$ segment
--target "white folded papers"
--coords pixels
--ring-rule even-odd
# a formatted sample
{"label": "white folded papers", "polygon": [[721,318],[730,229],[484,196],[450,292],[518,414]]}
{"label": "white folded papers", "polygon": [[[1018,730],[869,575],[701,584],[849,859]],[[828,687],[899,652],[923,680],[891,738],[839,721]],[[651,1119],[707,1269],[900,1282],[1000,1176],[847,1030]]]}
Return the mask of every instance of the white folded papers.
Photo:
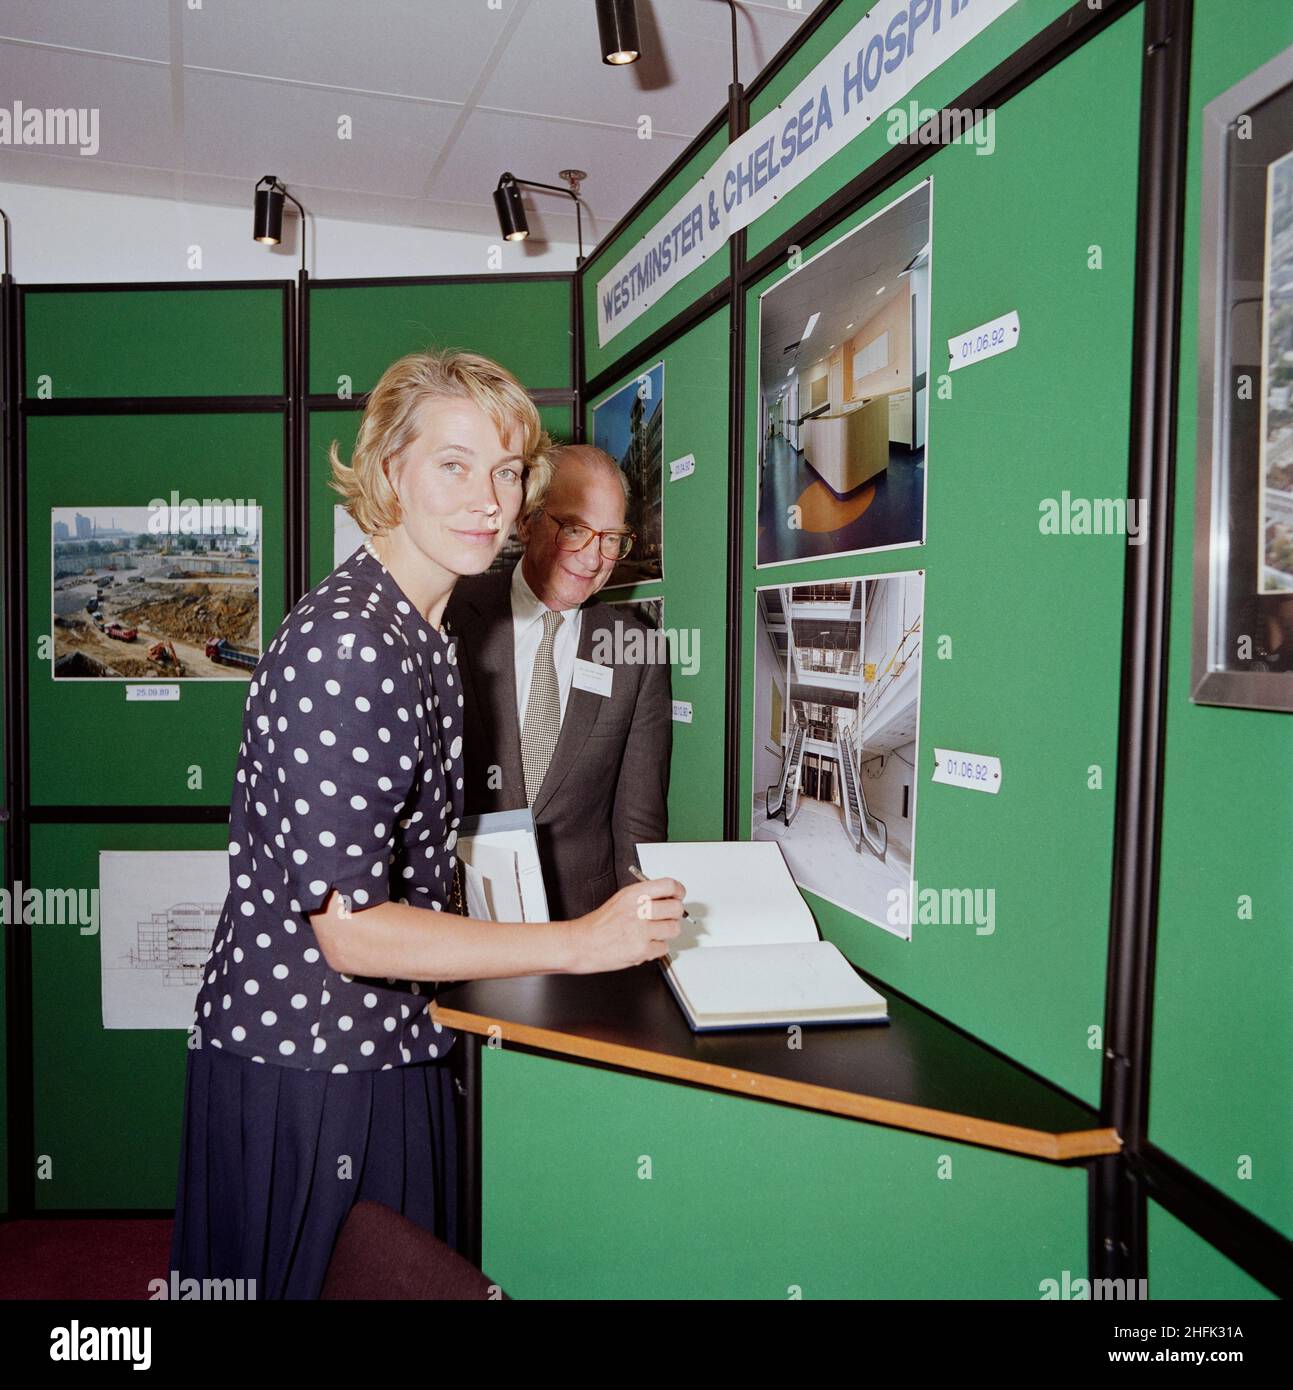
{"label": "white folded papers", "polygon": [[528,808],[462,818],[455,850],[463,869],[465,906],[468,917],[501,922],[548,921],[549,916],[532,814]]}

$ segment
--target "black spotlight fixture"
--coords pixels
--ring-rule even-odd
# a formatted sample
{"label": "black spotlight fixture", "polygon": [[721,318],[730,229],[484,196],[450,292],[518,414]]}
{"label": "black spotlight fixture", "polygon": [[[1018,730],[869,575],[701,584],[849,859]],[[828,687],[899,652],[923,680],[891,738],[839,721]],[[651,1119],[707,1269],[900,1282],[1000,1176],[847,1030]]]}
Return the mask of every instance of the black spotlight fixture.
{"label": "black spotlight fixture", "polygon": [[275,176],[265,176],[256,186],[254,204],[254,239],[262,244],[277,245],[281,243],[282,222],[284,202],[284,195]]}
{"label": "black spotlight fixture", "polygon": [[501,177],[493,195],[501,230],[506,241],[518,241],[526,239],[529,233],[528,225],[520,192],[517,182],[511,173],[505,172]]}
{"label": "black spotlight fixture", "polygon": [[641,54],[635,0],[596,0],[596,13],[604,64],[624,65],[637,61]]}
{"label": "black spotlight fixture", "polygon": [[577,265],[582,265],[584,260],[582,241],[582,212],[579,191],[581,183],[587,176],[585,171],[574,169],[564,169],[558,175],[568,183],[565,187],[516,178],[511,172],[503,172],[493,195],[501,231],[506,241],[523,241],[529,236],[529,230],[520,190],[521,185],[561,193],[574,199],[576,207],[578,250]]}
{"label": "black spotlight fixture", "polygon": [[301,269],[305,270],[305,210],[275,175],[265,175],[255,186],[253,239],[264,245],[281,245],[284,201],[291,201],[301,217]]}

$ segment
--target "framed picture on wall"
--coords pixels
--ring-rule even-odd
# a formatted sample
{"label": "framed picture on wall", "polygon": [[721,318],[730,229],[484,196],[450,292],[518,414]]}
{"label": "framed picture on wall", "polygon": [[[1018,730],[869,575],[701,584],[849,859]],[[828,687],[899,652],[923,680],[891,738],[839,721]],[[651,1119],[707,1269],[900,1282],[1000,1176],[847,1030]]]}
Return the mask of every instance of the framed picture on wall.
{"label": "framed picture on wall", "polygon": [[1196,477],[1192,667],[1192,698],[1196,703],[1293,711],[1293,51],[1291,47],[1211,102],[1204,110],[1200,255],[1198,463]]}
{"label": "framed picture on wall", "polygon": [[662,518],[664,450],[664,363],[659,362],[593,407],[592,443],[615,459],[630,483],[627,523],[638,535],[630,555],[617,563],[606,586],[610,588],[663,579],[663,522]]}
{"label": "framed picture on wall", "polygon": [[108,1029],[188,1029],[194,1024],[194,1001],[229,889],[229,856],[225,850],[100,851],[98,898],[103,1028]]}
{"label": "framed picture on wall", "polygon": [[932,180],[928,179],[808,260],[759,296],[758,566],[766,566],[915,545],[925,536],[932,209]]}
{"label": "framed picture on wall", "polygon": [[923,572],[909,572],[765,587],[757,591],[751,839],[776,839],[799,886],[903,938],[911,936],[924,584]]}
{"label": "framed picture on wall", "polygon": [[169,505],[159,498],[148,506],[70,506],[51,509],[51,605],[55,680],[249,680],[261,656],[261,507],[230,500],[186,499]]}

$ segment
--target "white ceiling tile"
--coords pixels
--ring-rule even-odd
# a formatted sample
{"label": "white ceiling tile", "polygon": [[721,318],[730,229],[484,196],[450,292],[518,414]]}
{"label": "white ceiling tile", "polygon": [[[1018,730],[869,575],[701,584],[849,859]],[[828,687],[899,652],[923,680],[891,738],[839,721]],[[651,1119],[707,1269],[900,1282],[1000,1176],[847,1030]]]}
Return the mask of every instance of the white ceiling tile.
{"label": "white ceiling tile", "polygon": [[[243,78],[187,72],[184,89],[186,166],[192,172],[240,175],[253,183],[267,172],[275,174],[291,187],[297,183],[344,189],[363,196],[374,192],[420,195],[431,166],[440,153],[455,118],[453,110],[418,102],[373,97]],[[349,117],[351,138],[339,139],[339,117]]]}
{"label": "white ceiling tile", "polygon": [[[4,0],[0,7],[0,36],[87,50],[169,61],[169,0]],[[0,63],[16,61],[12,55],[0,55]],[[13,79],[9,71],[5,86]]]}
{"label": "white ceiling tile", "polygon": [[507,0],[502,11],[492,9],[482,0],[301,0],[208,0],[202,11],[186,12],[183,32],[185,65],[276,76],[297,81],[460,102],[466,98],[493,45],[507,33],[517,0]]}

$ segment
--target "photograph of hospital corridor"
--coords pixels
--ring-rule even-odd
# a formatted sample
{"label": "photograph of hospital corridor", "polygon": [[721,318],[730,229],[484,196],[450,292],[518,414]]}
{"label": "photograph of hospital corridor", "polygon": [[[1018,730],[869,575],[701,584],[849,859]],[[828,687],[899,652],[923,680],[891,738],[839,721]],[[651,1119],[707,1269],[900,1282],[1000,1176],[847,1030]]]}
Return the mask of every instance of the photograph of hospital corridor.
{"label": "photograph of hospital corridor", "polygon": [[923,575],[913,573],[764,588],[758,592],[752,838],[778,841],[797,884],[900,936],[909,937],[923,594]]}
{"label": "photograph of hospital corridor", "polygon": [[760,300],[758,565],[764,565],[920,543],[925,529],[931,186],[928,180],[778,282]]}

